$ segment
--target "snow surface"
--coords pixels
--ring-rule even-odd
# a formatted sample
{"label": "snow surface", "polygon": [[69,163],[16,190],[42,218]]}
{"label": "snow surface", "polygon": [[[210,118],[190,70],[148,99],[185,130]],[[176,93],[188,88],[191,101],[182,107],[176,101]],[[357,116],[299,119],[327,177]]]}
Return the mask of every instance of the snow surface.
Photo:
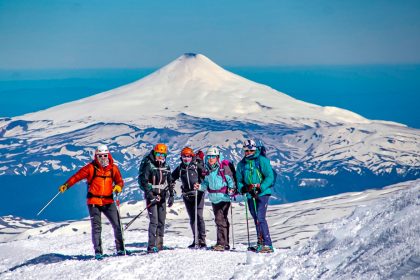
{"label": "snow surface", "polygon": [[[110,257],[100,261],[93,260],[90,236],[90,223],[88,219],[55,223],[43,221],[26,221],[10,216],[2,217],[0,221],[0,279],[7,279],[419,279],[420,275],[420,180],[392,185],[386,189],[343,194],[325,198],[269,207],[268,218],[271,233],[276,249],[275,253],[267,255],[246,252],[246,226],[242,203],[234,203],[235,244],[238,252],[218,252],[184,249],[192,240],[187,217],[183,204],[179,201],[168,211],[165,244],[176,248],[150,255],[140,254],[132,256]],[[125,233],[127,248],[139,252],[143,251],[147,244],[147,219],[143,215]],[[125,224],[145,206],[142,202],[126,202],[120,207]],[[206,204],[205,215],[209,246],[215,243],[215,229],[210,206]],[[103,239],[105,252],[112,254],[114,248],[112,230],[104,218]],[[255,241],[254,228],[251,224],[251,240]],[[24,230],[28,225],[33,228]]]}

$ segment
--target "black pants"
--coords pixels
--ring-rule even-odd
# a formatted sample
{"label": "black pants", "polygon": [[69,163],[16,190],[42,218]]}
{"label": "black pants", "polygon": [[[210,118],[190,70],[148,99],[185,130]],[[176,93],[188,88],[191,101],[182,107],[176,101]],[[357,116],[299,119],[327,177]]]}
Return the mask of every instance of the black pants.
{"label": "black pants", "polygon": [[217,243],[218,245],[222,245],[224,246],[229,245],[229,229],[230,225],[228,219],[228,213],[231,202],[220,202],[220,203],[214,204],[212,203],[213,210],[215,218],[215,222],[217,227]]}
{"label": "black pants", "polygon": [[105,215],[111,224],[113,228],[116,248],[117,252],[124,250],[124,246],[118,210],[113,202],[112,204],[102,205],[104,206],[92,205],[88,205],[88,208],[90,216],[92,231],[92,240],[95,254],[103,254],[102,246],[101,233],[102,228],[101,221],[101,212]]}
{"label": "black pants", "polygon": [[[165,223],[166,215],[166,201],[162,197],[161,201],[153,205],[148,208],[149,221],[148,238],[148,250],[152,250],[153,247],[157,247],[159,250],[162,249]],[[151,203],[147,200],[147,205]]]}
{"label": "black pants", "polygon": [[[197,218],[198,222],[197,226],[198,232],[198,239],[199,243],[204,244],[205,242],[206,237],[205,224],[203,216],[204,202],[204,192],[198,191],[197,200]],[[193,191],[193,195],[183,196],[183,198],[190,220],[190,225],[193,233],[194,239],[195,240],[196,233],[195,232],[195,194]]]}

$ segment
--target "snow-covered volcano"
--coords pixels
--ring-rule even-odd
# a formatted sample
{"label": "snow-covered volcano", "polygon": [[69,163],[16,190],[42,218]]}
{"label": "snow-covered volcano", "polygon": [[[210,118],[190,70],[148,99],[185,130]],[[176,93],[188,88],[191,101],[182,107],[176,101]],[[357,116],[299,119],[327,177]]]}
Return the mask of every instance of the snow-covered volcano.
{"label": "snow-covered volcano", "polygon": [[[420,173],[420,131],[397,123],[369,120],[349,111],[333,107],[322,107],[300,101],[266,86],[248,80],[223,69],[201,54],[185,54],[145,78],[121,87],[83,99],[17,117],[0,119],[0,184],[17,186],[8,194],[13,198],[2,214],[16,214],[28,217],[26,212],[15,213],[16,209],[25,209],[37,208],[55,192],[57,187],[73,172],[91,160],[95,147],[100,143],[108,144],[115,159],[121,168],[127,184],[123,194],[127,198],[140,198],[136,180],[140,159],[158,142],[168,143],[169,151],[168,161],[173,168],[179,163],[179,151],[188,144],[195,149],[206,149],[211,145],[219,145],[225,157],[237,163],[243,155],[241,144],[245,138],[258,139],[265,144],[272,164],[279,174],[274,191],[275,195],[273,202],[293,201],[323,196],[342,192],[381,187],[393,183],[418,178]],[[39,186],[44,188],[41,193],[37,192]],[[30,205],[25,197],[31,197]],[[79,188],[81,197],[84,189]]]}
{"label": "snow-covered volcano", "polygon": [[173,123],[168,122],[168,118],[174,118],[181,114],[199,118],[207,118],[226,121],[239,120],[247,122],[272,123],[290,123],[290,119],[299,119],[300,124],[312,124],[314,120],[335,123],[349,122],[354,123],[370,123],[367,119],[349,111],[332,107],[322,107],[300,101],[264,85],[256,83],[225,70],[203,55],[199,54],[185,54],[147,77],[124,86],[90,97],[58,106],[43,111],[23,116],[27,120],[53,120],[55,124],[71,121],[83,122],[89,124],[96,122],[122,122],[144,127],[178,127]]}

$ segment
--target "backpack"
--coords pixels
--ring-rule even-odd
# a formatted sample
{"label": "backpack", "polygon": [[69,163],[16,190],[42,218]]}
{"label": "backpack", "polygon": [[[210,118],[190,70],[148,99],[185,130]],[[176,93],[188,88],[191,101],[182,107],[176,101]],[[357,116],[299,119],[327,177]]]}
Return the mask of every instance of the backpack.
{"label": "backpack", "polygon": [[222,177],[224,182],[226,182],[226,179],[225,174],[230,176],[233,180],[235,190],[236,189],[237,183],[236,174],[236,170],[234,164],[228,160],[224,159],[220,164],[219,171],[220,176]]}

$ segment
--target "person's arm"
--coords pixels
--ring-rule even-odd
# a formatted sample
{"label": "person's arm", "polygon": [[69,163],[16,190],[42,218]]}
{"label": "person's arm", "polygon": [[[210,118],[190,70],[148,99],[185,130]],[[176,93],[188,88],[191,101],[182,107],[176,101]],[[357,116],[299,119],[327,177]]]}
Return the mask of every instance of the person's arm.
{"label": "person's arm", "polygon": [[140,166],[139,170],[139,174],[138,181],[140,189],[146,192],[150,191],[152,188],[151,184],[149,182],[149,177],[151,173],[150,164],[145,164],[143,167],[143,169],[140,168],[143,166]]}
{"label": "person's arm", "polygon": [[167,178],[168,189],[170,196],[173,197],[174,195],[174,181],[172,177],[171,172],[169,165],[167,167],[167,176],[166,180]]}
{"label": "person's arm", "polygon": [[180,179],[179,178],[179,176],[180,170],[179,172],[180,166],[181,165],[177,166],[173,172],[171,174],[173,184],[176,180]]}
{"label": "person's arm", "polygon": [[204,191],[209,187],[208,176],[205,176],[203,180],[200,185],[200,189],[198,190]]}
{"label": "person's arm", "polygon": [[260,163],[261,171],[263,174],[264,178],[260,185],[261,189],[262,193],[263,192],[272,185],[274,180],[274,176],[273,172],[269,159],[264,157],[260,157]]}
{"label": "person's arm", "polygon": [[236,171],[237,184],[238,192],[242,192],[242,188],[243,188],[245,184],[243,176],[243,171],[242,173],[243,167],[243,165],[240,161],[237,166]]}
{"label": "person's arm", "polygon": [[119,185],[121,188],[122,189],[124,185],[124,181],[123,181],[121,173],[118,167],[119,166],[114,165],[113,168],[114,168],[113,173],[113,180],[115,184],[115,185]]}
{"label": "person's arm", "polygon": [[94,166],[90,167],[91,164],[88,164],[82,168],[67,180],[65,184],[67,185],[67,188],[69,188],[78,182],[89,177],[90,171],[91,168],[95,168],[93,167]]}
{"label": "person's arm", "polygon": [[235,187],[234,181],[232,177],[229,175],[225,175],[226,180],[228,187],[229,190],[236,188]]}

